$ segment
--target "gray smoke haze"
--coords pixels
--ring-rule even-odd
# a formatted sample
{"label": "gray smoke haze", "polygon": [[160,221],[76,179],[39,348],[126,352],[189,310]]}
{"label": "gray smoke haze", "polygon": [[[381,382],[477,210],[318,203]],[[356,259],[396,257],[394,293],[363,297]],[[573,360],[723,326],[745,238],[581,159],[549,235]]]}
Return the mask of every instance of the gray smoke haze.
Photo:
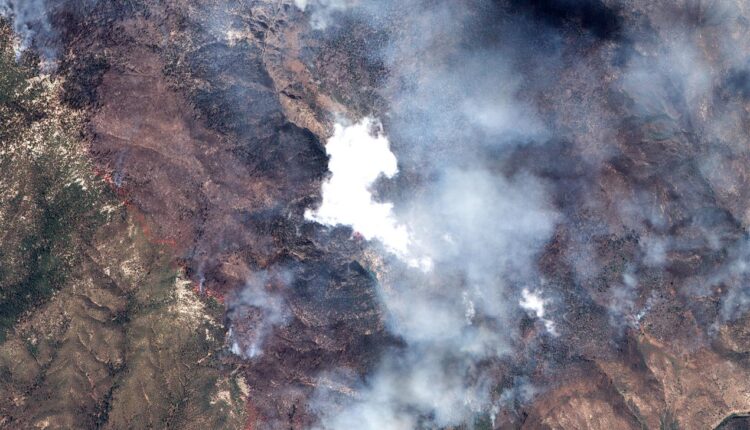
{"label": "gray smoke haze", "polygon": [[[358,386],[359,397],[346,401],[321,388],[316,403],[324,428],[343,429],[364,423],[365,428],[412,428],[470,423],[479,413],[493,413],[511,396],[516,401],[527,401],[538,389],[526,378],[499,394],[486,370],[518,348],[518,325],[524,314],[535,319],[541,332],[564,320],[566,299],[547,282],[535,263],[560,223],[565,223],[565,256],[582,291],[600,310],[616,338],[636,329],[665,298],[656,291],[672,278],[684,283],[679,302],[688,309],[696,297],[717,299],[719,313],[699,315],[704,330],[734,320],[750,311],[745,228],[749,216],[737,200],[749,197],[738,185],[747,183],[737,159],[748,160],[745,104],[750,95],[746,30],[738,2],[678,3],[651,10],[636,4],[634,14],[592,23],[571,42],[563,38],[566,17],[530,13],[517,16],[488,2],[359,2],[336,12],[384,30],[388,44],[365,54],[383,63],[389,77],[379,90],[388,107],[378,113],[399,163],[399,176],[374,191],[382,201],[394,203],[395,219],[409,230],[414,254],[431,258],[434,270],[420,274],[387,267],[379,272],[381,303],[387,315],[389,331],[405,341],[405,348],[393,351]],[[558,2],[574,14],[616,14],[620,5],[614,4],[610,12],[598,1]],[[516,166],[510,162],[513,151],[531,154],[532,161]],[[563,326],[562,337],[578,328]],[[650,21],[645,25],[638,13],[648,14]],[[616,257],[618,266],[602,263]],[[558,96],[566,103],[550,106]],[[725,286],[728,294],[715,296]]]}
{"label": "gray smoke haze", "polygon": [[[623,70],[621,79],[623,91],[631,99],[634,127],[643,127],[643,140],[651,145],[651,149],[625,148],[636,162],[648,163],[638,174],[660,178],[652,184],[644,183],[638,195],[624,197],[619,204],[621,221],[641,237],[642,257],[632,264],[659,269],[685,279],[687,300],[713,297],[718,289],[727,288],[727,293],[720,298],[721,310],[714,321],[707,320],[705,325],[722,324],[750,311],[745,281],[747,215],[744,211],[745,195],[740,195],[745,180],[729,160],[747,158],[747,135],[740,124],[747,115],[743,103],[743,74],[748,72],[747,29],[743,22],[741,2],[701,2],[656,11],[653,21],[671,14],[666,25],[656,26],[654,41],[640,41],[635,45],[641,50],[633,55]],[[650,300],[632,307],[628,314],[645,315]],[[657,150],[667,148],[668,155],[656,160]],[[663,192],[677,195],[666,204]],[[685,265],[684,260],[696,257],[695,263]],[[631,288],[624,288],[628,297],[634,297]]]}

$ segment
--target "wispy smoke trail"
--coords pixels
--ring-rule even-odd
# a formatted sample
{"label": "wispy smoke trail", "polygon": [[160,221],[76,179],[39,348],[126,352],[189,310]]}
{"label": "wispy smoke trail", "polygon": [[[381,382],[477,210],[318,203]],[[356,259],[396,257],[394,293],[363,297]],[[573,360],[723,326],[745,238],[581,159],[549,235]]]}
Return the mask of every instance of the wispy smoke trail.
{"label": "wispy smoke trail", "polygon": [[263,353],[263,345],[275,327],[285,324],[291,318],[282,293],[278,290],[285,288],[291,281],[291,275],[285,271],[276,271],[271,273],[264,271],[255,273],[237,293],[227,299],[227,317],[229,328],[227,336],[230,351],[237,355],[250,359],[254,358]]}

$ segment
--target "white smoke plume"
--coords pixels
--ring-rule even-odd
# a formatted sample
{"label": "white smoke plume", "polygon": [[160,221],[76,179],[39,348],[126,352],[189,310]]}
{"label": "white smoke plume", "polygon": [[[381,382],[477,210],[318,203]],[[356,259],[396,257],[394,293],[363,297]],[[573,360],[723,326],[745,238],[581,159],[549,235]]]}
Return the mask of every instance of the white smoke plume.
{"label": "white smoke plume", "polygon": [[522,291],[521,301],[519,303],[522,308],[530,313],[535,317],[542,321],[547,331],[554,335],[557,335],[554,323],[554,321],[545,318],[545,306],[548,301],[535,292],[533,292],[526,288],[525,287]]}

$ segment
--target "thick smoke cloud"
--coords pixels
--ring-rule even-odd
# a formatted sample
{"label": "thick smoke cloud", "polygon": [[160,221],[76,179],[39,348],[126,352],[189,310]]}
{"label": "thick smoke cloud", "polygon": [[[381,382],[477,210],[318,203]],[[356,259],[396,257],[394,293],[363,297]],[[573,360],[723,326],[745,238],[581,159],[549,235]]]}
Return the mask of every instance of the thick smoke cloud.
{"label": "thick smoke cloud", "polygon": [[326,150],[330,157],[328,166],[332,176],[322,186],[323,203],[314,211],[307,211],[305,218],[328,225],[348,225],[367,239],[378,239],[390,250],[404,257],[408,253],[409,236],[405,226],[397,224],[392,211],[393,205],[389,203],[378,203],[373,200],[370,189],[381,175],[391,179],[398,171],[396,158],[390,150],[388,140],[373,128],[378,126],[368,118],[359,123],[348,126],[336,125],[333,136],[326,143]]}
{"label": "thick smoke cloud", "polygon": [[[388,351],[372,374],[358,385],[359,396],[353,400],[341,399],[323,387],[318,391],[315,404],[324,429],[373,428],[413,429],[423,425],[450,426],[472,421],[476,416],[498,410],[500,403],[527,399],[532,389],[527,380],[521,386],[499,392],[491,374],[518,344],[518,321],[525,317],[538,322],[538,334],[556,335],[554,320],[547,308],[553,304],[546,296],[534,260],[551,236],[560,217],[552,205],[545,180],[525,171],[505,172],[503,156],[493,155],[532,141],[543,141],[548,133],[533,106],[520,100],[521,79],[514,67],[514,47],[485,45],[467,50],[464,38],[486,4],[458,5],[443,1],[426,7],[416,2],[408,5],[364,4],[349,11],[375,25],[393,26],[396,18],[399,30],[380,51],[367,53],[384,62],[391,75],[381,94],[389,102],[384,131],[403,170],[395,178],[395,192],[374,192],[388,208],[388,214],[379,218],[384,229],[403,225],[407,245],[395,254],[403,260],[404,268],[391,258],[378,274],[379,294],[389,332],[404,341],[404,347]],[[316,213],[331,211],[326,217],[314,216],[310,218],[331,225],[345,223],[360,231],[354,221],[345,222],[346,211],[336,212],[330,194],[333,182],[346,180],[346,174],[336,165],[338,140],[347,131],[352,137],[360,126],[337,127],[329,144],[331,178],[323,187],[323,203]],[[361,135],[348,143],[353,152],[367,153],[377,137]],[[394,175],[395,169],[382,169],[381,183]],[[415,260],[431,262],[420,270],[409,268]],[[406,9],[404,22],[389,14]],[[353,156],[348,158],[349,168],[356,170],[357,160]],[[392,251],[397,247],[378,237]]]}

